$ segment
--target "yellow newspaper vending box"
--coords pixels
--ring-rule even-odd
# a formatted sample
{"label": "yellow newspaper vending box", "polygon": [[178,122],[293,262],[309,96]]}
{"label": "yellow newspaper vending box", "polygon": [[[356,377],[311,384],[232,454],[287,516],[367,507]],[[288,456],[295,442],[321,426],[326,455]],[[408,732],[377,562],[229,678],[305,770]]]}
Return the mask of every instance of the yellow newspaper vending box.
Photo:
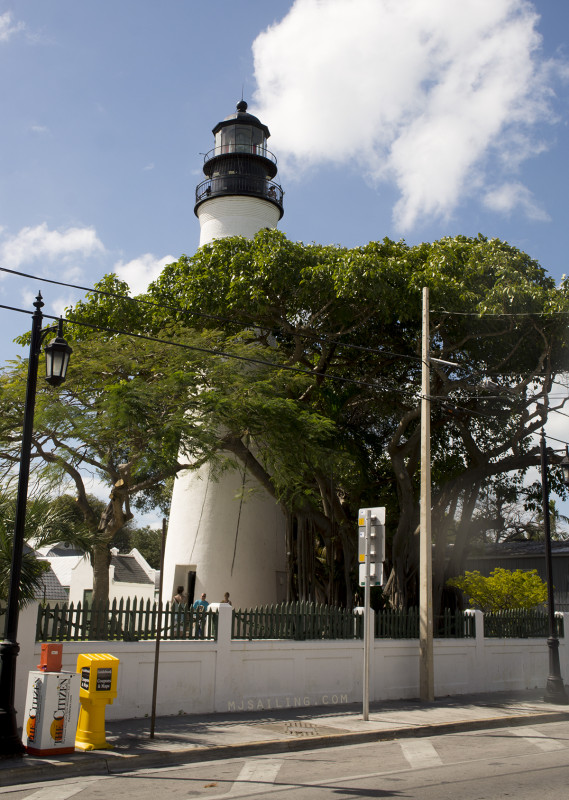
{"label": "yellow newspaper vending box", "polygon": [[113,746],[106,741],[105,730],[105,708],[107,704],[111,704],[117,695],[117,683],[119,659],[109,654],[82,654],[78,656],[77,665],[77,671],[80,675],[80,689],[79,694],[80,708],[75,747],[80,750],[108,749]]}

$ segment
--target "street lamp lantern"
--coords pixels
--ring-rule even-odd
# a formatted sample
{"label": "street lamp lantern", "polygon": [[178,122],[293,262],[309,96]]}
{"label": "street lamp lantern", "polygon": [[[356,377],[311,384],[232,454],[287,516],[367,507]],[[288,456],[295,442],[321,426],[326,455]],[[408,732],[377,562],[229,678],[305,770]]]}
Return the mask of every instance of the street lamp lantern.
{"label": "street lamp lantern", "polygon": [[[31,451],[39,358],[42,343],[46,335],[55,331],[54,327],[42,330],[43,315],[41,310],[44,304],[39,292],[34,303],[35,310],[33,314],[23,421],[21,450],[9,589],[5,618],[4,640],[0,644],[0,757],[19,756],[25,751],[17,729],[16,712],[14,705],[16,670],[16,660],[19,650],[17,638],[19,615],[20,583],[22,564],[27,498],[31,457]],[[62,335],[62,319],[60,319],[57,338],[46,348],[46,380],[53,385],[58,385],[64,380],[71,350]]]}
{"label": "street lamp lantern", "polygon": [[61,317],[58,326],[58,333],[56,338],[45,347],[46,367],[46,381],[53,386],[59,386],[65,379],[70,356],[72,349],[63,337],[63,321]]}

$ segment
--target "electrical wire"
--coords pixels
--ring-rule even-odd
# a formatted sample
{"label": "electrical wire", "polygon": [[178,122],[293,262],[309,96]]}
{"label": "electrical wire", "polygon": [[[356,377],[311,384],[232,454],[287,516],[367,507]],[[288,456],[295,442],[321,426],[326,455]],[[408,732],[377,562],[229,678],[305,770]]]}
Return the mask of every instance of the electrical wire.
{"label": "electrical wire", "polygon": [[[376,390],[382,387],[355,379],[331,374],[327,372],[314,371],[246,356],[242,356],[222,350],[215,350],[151,336],[97,325],[83,321],[43,314],[43,318],[57,321],[62,320],[66,322],[99,331],[136,338],[157,343],[178,347],[206,354],[245,362],[263,366],[267,366],[273,369],[298,373],[311,377],[322,377],[332,380]],[[30,315],[30,311],[0,304],[0,308]],[[390,387],[386,391],[392,392],[407,393],[402,390]]]}
{"label": "electrical wire", "polygon": [[[85,287],[80,285],[32,275],[0,266],[0,271],[17,276],[51,284],[79,290],[93,294],[98,294],[120,300],[128,301],[132,304],[144,305],[163,310],[199,317],[218,322],[228,323],[237,326],[254,326],[264,330],[265,326],[251,317],[245,321],[224,316],[193,310],[185,307],[166,304],[138,297],[132,297],[101,289]],[[332,337],[306,333],[291,333],[289,335],[312,340],[318,342],[332,343],[343,348],[348,348],[390,357],[420,361],[420,356],[392,352],[350,343],[340,342]],[[267,330],[268,335],[283,334],[282,329]]]}
{"label": "electrical wire", "polygon": [[[303,374],[309,377],[322,377],[347,384],[352,384],[377,391],[381,388],[376,385],[354,379],[321,372],[311,371],[300,368],[234,354],[225,351],[209,349],[142,334],[104,327],[78,320],[72,320],[48,314],[42,313],[44,318],[56,321],[60,320],[95,330],[116,334],[181,348],[216,356],[233,359],[280,370]],[[466,412],[471,416],[475,416],[487,419],[493,419],[492,415],[454,404],[448,397],[428,396],[429,401],[437,402],[442,406],[448,406],[453,410]],[[0,304],[0,308],[30,315],[30,310]],[[407,391],[386,386],[386,391],[399,393],[407,395]],[[569,446],[569,444],[553,437],[548,438]],[[423,397],[420,393],[417,397],[417,402],[422,401]],[[554,413],[558,409],[548,409]]]}
{"label": "electrical wire", "polygon": [[443,309],[431,309],[431,313],[445,314],[451,316],[467,316],[475,317],[479,319],[494,318],[525,317],[537,317],[541,316],[548,317],[556,315],[569,315],[569,311],[553,311],[547,312],[543,311],[533,312],[505,312],[495,313],[485,312],[481,314],[478,312],[472,312],[450,311]]}
{"label": "electrical wire", "polygon": [[[248,362],[258,365],[304,374],[311,377],[323,377],[331,380],[377,390],[377,385],[355,379],[322,372],[312,371],[284,364],[278,365],[268,361],[229,353],[225,351],[207,349],[131,332],[99,326],[79,320],[65,319],[69,323],[113,334],[130,336],[210,354]],[[80,290],[89,293],[94,293],[133,303],[202,317],[213,320],[238,324],[235,320],[219,315],[214,315],[177,306],[159,303],[141,298],[133,298],[113,292],[37,276],[0,266],[0,271],[20,277],[41,281],[51,284]],[[422,361],[421,357],[370,348],[365,346],[339,342],[331,340],[340,347],[346,347],[380,355],[417,361]],[[452,404],[447,395],[443,397],[433,395],[428,399],[448,405]],[[310,334],[299,334],[300,338],[312,338],[316,341],[330,341],[328,337],[311,336]],[[464,316],[480,316],[469,312],[450,312],[440,309],[438,313],[453,314]],[[21,313],[31,313],[26,310],[0,304],[0,308]],[[492,419],[490,415],[460,407],[463,411]],[[390,388],[386,390],[408,395],[405,390]],[[490,395],[470,395],[484,399],[500,396]],[[479,377],[483,378],[491,374],[504,374],[502,373],[478,373]],[[44,313],[45,318],[57,320],[58,318]],[[463,366],[457,363],[456,368],[460,370]],[[248,324],[260,325],[250,320]],[[558,409],[550,409],[553,413]],[[459,406],[453,405],[458,410]],[[517,316],[513,314],[505,316]]]}

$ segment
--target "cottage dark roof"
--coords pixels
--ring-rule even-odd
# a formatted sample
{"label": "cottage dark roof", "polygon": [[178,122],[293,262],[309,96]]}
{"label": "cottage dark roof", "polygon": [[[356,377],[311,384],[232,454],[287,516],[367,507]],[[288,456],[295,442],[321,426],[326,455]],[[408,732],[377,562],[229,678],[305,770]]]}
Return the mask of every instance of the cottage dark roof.
{"label": "cottage dark roof", "polygon": [[40,584],[36,589],[34,593],[34,598],[38,600],[57,601],[62,601],[64,602],[68,600],[68,593],[51,568],[42,574]]}
{"label": "cottage dark roof", "polygon": [[[495,544],[486,544],[483,550],[472,551],[469,555],[469,558],[480,558],[521,557],[533,557],[545,555],[545,545],[543,541],[523,541],[519,542],[507,542]],[[558,556],[565,555],[569,555],[569,541],[551,541],[552,555]]]}
{"label": "cottage dark roof", "polygon": [[49,557],[56,556],[82,556],[86,553],[82,550],[66,543],[59,543],[48,550],[45,555]]}
{"label": "cottage dark roof", "polygon": [[150,578],[133,555],[125,555],[117,554],[111,556],[111,564],[114,568],[114,581],[119,582],[153,585],[154,581]]}

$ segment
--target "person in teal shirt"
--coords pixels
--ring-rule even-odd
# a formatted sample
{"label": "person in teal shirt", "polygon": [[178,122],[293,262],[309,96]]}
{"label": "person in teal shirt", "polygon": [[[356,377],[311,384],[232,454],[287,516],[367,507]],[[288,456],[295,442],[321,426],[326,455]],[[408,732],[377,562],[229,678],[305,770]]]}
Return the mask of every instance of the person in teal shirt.
{"label": "person in teal shirt", "polygon": [[195,601],[193,605],[194,610],[198,610],[202,606],[204,610],[208,608],[209,604],[207,600],[206,599],[206,594],[205,592],[201,594],[201,599]]}
{"label": "person in teal shirt", "polygon": [[202,638],[203,634],[203,630],[202,621],[209,604],[206,598],[206,594],[205,592],[201,594],[201,599],[194,601],[193,608],[196,612],[197,619],[196,624],[196,633],[198,637]]}

